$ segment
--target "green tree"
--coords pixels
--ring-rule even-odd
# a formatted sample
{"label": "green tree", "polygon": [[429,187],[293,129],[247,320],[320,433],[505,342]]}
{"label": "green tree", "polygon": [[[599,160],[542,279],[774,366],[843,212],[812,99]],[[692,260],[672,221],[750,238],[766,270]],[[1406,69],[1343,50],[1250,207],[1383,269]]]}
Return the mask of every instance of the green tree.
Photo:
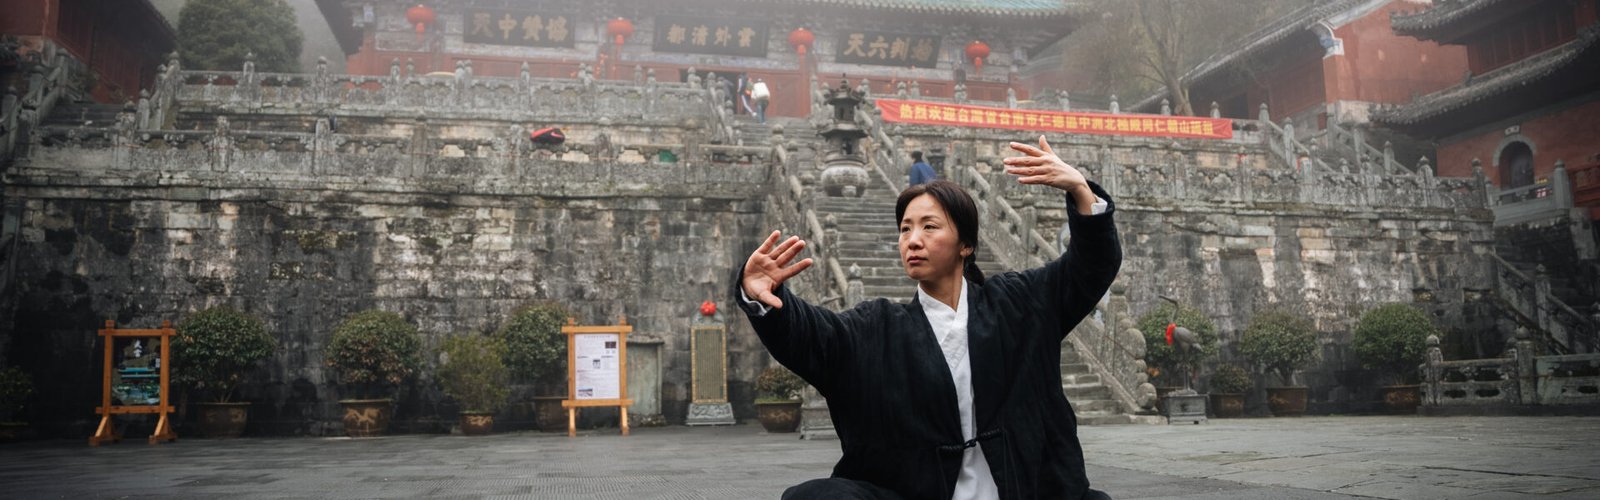
{"label": "green tree", "polygon": [[294,72],[300,70],[298,61],[303,42],[303,35],[297,24],[293,8],[283,0],[190,0],[180,10],[178,28],[178,44],[183,67],[187,69],[204,70],[236,71],[243,67],[247,54],[253,53],[258,72]]}
{"label": "green tree", "polygon": [[1409,305],[1397,303],[1390,303],[1366,312],[1361,316],[1355,329],[1354,348],[1365,367],[1390,372],[1404,383],[1413,381],[1419,365],[1425,362],[1425,344],[1427,336],[1440,334],[1425,312]]}
{"label": "green tree", "polygon": [[[1139,317],[1136,326],[1146,339],[1147,349],[1145,359],[1150,366],[1160,369],[1159,378],[1183,386],[1179,370],[1192,374],[1197,372],[1205,360],[1217,354],[1218,336],[1214,322],[1203,311],[1188,305],[1180,306],[1174,319],[1174,307],[1171,303],[1163,302],[1156,308]],[[1200,345],[1195,349],[1184,351],[1166,343],[1166,326],[1173,322],[1192,331],[1200,337]]]}
{"label": "green tree", "polygon": [[214,402],[228,402],[234,391],[255,363],[270,356],[276,347],[276,342],[260,318],[226,306],[218,306],[197,312],[184,319],[177,327],[177,336],[172,343],[173,377],[176,382],[188,385],[205,394]]}
{"label": "green tree", "polygon": [[1240,342],[1240,352],[1254,362],[1279,375],[1285,387],[1293,387],[1293,373],[1318,359],[1315,326],[1311,319],[1301,315],[1281,310],[1268,310],[1255,315],[1245,329]]}

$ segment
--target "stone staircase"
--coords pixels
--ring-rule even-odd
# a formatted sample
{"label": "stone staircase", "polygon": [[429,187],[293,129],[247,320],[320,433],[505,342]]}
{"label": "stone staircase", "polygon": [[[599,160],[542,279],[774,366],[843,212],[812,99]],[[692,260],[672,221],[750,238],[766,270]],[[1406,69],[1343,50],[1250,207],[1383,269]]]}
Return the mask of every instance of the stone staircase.
{"label": "stone staircase", "polygon": [[122,110],[123,106],[118,104],[106,104],[91,102],[60,102],[41,123],[42,126],[64,126],[75,127],[79,126],[104,127],[115,125],[118,113]]}
{"label": "stone staircase", "polygon": [[1145,424],[1158,424],[1165,423],[1163,417],[1152,415],[1133,415],[1125,413],[1113,396],[1110,389],[1101,382],[1100,377],[1079,356],[1073,343],[1063,341],[1061,355],[1062,388],[1078,419],[1078,425]]}
{"label": "stone staircase", "polygon": [[755,117],[745,114],[731,116],[734,126],[735,144],[747,146],[765,146],[770,145],[774,127],[780,125],[783,129],[783,137],[792,142],[800,142],[804,141],[813,142],[820,141],[815,130],[806,118],[768,116],[765,124],[759,123]]}

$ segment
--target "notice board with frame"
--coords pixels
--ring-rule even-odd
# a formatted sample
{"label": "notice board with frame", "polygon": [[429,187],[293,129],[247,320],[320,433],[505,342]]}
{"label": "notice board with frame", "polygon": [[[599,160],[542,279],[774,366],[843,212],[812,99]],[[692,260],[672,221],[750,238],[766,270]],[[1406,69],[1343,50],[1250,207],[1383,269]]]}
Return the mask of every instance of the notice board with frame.
{"label": "notice board with frame", "polygon": [[594,407],[619,407],[620,421],[622,436],[630,435],[627,409],[633,402],[627,398],[627,369],[626,360],[627,336],[633,329],[623,317],[617,325],[579,326],[573,317],[561,329],[568,341],[568,398],[561,403],[568,412],[568,436],[576,436],[576,415],[579,408]]}
{"label": "notice board with frame", "polygon": [[163,321],[160,329],[116,329],[114,321],[108,319],[98,333],[104,340],[105,346],[103,365],[104,375],[101,405],[95,411],[103,416],[95,433],[88,441],[92,447],[103,443],[121,441],[112,424],[112,415],[156,413],[159,417],[155,429],[149,439],[150,444],[177,440],[168,417],[174,409],[169,402],[170,343],[177,333],[169,321]]}

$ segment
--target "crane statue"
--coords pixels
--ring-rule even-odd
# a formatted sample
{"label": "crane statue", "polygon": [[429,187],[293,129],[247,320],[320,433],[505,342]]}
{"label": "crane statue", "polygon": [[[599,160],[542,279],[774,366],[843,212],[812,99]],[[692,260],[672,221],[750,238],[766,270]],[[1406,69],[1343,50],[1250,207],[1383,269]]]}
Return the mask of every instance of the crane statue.
{"label": "crane statue", "polygon": [[[1201,340],[1198,334],[1182,326],[1177,325],[1177,316],[1180,306],[1176,300],[1165,296],[1158,297],[1172,304],[1173,310],[1165,332],[1165,339],[1167,344],[1183,352],[1188,353],[1200,348]],[[1192,367],[1185,367],[1182,374],[1185,390],[1191,390],[1190,386],[1192,375]]]}

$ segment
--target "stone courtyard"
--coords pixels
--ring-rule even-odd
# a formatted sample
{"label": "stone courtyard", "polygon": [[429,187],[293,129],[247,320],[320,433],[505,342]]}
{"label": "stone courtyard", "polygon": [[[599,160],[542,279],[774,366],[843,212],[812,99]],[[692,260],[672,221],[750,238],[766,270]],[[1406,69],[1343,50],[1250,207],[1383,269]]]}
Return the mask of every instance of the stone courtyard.
{"label": "stone courtyard", "polygon": [[[589,430],[572,439],[558,433],[511,433],[482,437],[410,435],[368,439],[327,438],[209,440],[184,438],[173,444],[150,446],[138,438],[90,449],[77,439],[7,445],[0,457],[0,478],[8,498],[429,498],[646,499],[733,499],[776,498],[787,486],[827,475],[840,454],[837,441],[796,440],[796,434],[770,434],[748,424],[734,426],[641,428],[624,438],[614,429]],[[1430,499],[1594,498],[1600,494],[1600,455],[1593,454],[1600,419],[1565,417],[1313,417],[1301,418],[1213,420],[1203,425],[1081,427],[1092,484],[1119,499],[1193,498],[1208,499],[1326,499],[1349,498]]]}

